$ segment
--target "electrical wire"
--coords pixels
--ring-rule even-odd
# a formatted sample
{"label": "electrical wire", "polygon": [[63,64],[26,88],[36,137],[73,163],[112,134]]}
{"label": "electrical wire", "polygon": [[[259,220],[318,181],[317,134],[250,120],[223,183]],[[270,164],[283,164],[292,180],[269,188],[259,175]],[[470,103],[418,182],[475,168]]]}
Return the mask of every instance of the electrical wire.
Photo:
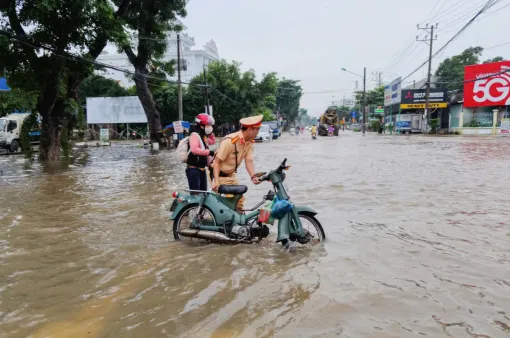
{"label": "electrical wire", "polygon": [[[482,8],[477,12],[475,16],[470,19],[459,31],[455,34],[438,50],[432,55],[432,58],[436,56],[444,50],[445,50],[447,46],[465,31],[478,17],[496,4],[502,0],[488,0]],[[421,65],[408,75],[401,80],[407,79],[421,69],[425,65],[430,61],[427,58]]]}
{"label": "electrical wire", "polygon": [[[30,43],[26,41],[28,39],[23,38],[4,30],[0,30],[0,34],[18,42],[22,43],[35,49],[41,49],[52,52],[55,56],[72,61],[78,62],[82,62],[90,64],[101,68],[105,68],[115,70],[125,74],[130,75],[136,78],[141,78],[150,79],[167,82],[170,84],[177,85],[179,82],[148,75],[138,74],[129,70],[110,65],[103,63],[78,55],[66,52],[67,53],[62,53],[57,51],[53,48],[32,42]],[[181,82],[182,84],[186,84],[195,86],[204,87],[204,85],[186,82]]]}

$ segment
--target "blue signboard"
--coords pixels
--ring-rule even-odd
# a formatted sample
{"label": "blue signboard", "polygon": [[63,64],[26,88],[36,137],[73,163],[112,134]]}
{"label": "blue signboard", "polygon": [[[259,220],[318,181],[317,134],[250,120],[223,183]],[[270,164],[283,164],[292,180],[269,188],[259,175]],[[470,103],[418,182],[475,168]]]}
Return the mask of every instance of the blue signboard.
{"label": "blue signboard", "polygon": [[0,78],[0,91],[9,91],[12,90],[8,87],[6,78]]}
{"label": "blue signboard", "polygon": [[352,118],[356,118],[357,114],[356,110],[355,112],[354,110],[352,113],[351,111],[351,116]]}
{"label": "blue signboard", "polygon": [[396,125],[398,129],[399,128],[411,128],[411,121],[397,121]]}

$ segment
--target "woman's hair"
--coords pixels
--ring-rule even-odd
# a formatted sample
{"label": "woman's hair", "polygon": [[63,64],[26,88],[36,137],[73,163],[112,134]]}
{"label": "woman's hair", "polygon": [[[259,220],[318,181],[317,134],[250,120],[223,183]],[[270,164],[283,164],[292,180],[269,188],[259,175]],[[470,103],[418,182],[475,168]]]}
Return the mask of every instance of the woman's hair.
{"label": "woman's hair", "polygon": [[191,126],[191,132],[195,132],[202,136],[205,135],[205,130],[199,127],[201,126],[197,124]]}

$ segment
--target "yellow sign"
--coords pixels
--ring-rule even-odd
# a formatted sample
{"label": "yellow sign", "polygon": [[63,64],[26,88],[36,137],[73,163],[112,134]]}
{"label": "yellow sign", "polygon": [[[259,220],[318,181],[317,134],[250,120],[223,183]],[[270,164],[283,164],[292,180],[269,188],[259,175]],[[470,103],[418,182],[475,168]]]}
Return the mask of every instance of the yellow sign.
{"label": "yellow sign", "polygon": [[[402,109],[424,109],[425,107],[425,103],[420,103],[422,104],[401,104],[400,107]],[[446,102],[442,102],[440,103],[429,103],[429,108],[433,109],[436,108],[445,108],[447,107],[447,103]]]}

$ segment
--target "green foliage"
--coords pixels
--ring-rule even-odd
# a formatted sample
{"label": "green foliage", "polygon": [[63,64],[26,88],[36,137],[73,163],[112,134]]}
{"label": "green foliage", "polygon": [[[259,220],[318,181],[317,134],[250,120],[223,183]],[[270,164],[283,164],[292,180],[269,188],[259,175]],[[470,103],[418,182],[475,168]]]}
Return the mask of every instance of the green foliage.
{"label": "green foliage", "polygon": [[275,119],[275,117],[270,109],[265,109],[262,111],[263,117],[263,122],[274,121]]}
{"label": "green foliage", "polygon": [[[450,58],[445,59],[438,67],[436,71],[436,75],[438,78],[438,82],[443,82],[440,86],[446,88],[449,90],[454,90],[463,89],[464,73],[464,67],[480,63],[480,58],[483,51],[483,47],[469,47],[461,53]],[[484,63],[496,62],[504,60],[504,57],[499,56],[485,61]]]}
{"label": "green foliage", "polygon": [[33,159],[33,151],[31,145],[30,146],[31,139],[29,135],[30,131],[38,129],[37,117],[36,113],[32,112],[23,122],[20,135],[21,147],[24,153],[26,159]]}
{"label": "green foliage", "polygon": [[69,140],[69,131],[67,125],[65,125],[62,127],[61,134],[62,132],[60,139],[60,146],[62,150],[64,157],[67,158],[69,157],[70,149],[71,151],[71,146]]}
{"label": "green foliage", "polygon": [[380,126],[381,124],[379,120],[374,120],[370,122],[371,124],[372,131],[379,131]]}
{"label": "green foliage", "polygon": [[432,134],[438,133],[437,132],[437,130],[439,126],[439,119],[430,119],[428,122],[428,124],[430,127],[431,128],[429,133]]}
{"label": "green foliage", "polygon": [[302,88],[298,80],[294,80],[283,78],[279,83],[278,91],[276,97],[276,101],[278,109],[281,114],[285,114],[288,124],[289,125],[295,122],[299,114],[300,100],[302,96]]}
{"label": "green foliage", "polygon": [[[200,86],[207,82],[210,96],[209,102],[213,107],[213,112],[217,125],[225,123],[237,123],[240,118],[251,115],[263,114],[268,118],[278,104],[278,94],[281,84],[275,73],[264,74],[259,82],[257,81],[255,73],[251,71],[241,72],[241,64],[237,62],[229,62],[221,60],[209,64],[206,70],[205,80],[203,74],[196,76],[183,94],[184,117],[189,120],[199,113],[204,112],[205,102],[205,88]],[[164,103],[166,107],[162,109],[162,115],[169,115],[177,117],[176,89],[170,88],[155,95],[159,108]],[[298,98],[296,110],[296,117],[298,112],[299,102]],[[270,120],[275,120],[272,114]],[[282,106],[279,111],[282,112]]]}
{"label": "green foliage", "polygon": [[[71,51],[93,59],[97,57],[109,40],[123,44],[127,39],[118,16],[113,7],[108,1],[98,0],[57,0],[51,1],[3,0],[0,9],[0,28],[11,34],[11,38],[2,38],[0,42],[0,70],[9,80],[11,87],[29,93],[36,92],[40,93],[36,108],[43,118],[43,134],[41,138],[41,160],[57,160],[59,156],[58,148],[61,123],[67,123],[66,129],[72,130],[72,123],[77,120],[77,110],[73,110],[70,116],[68,108],[76,98],[76,89],[80,82],[93,72],[94,68],[89,64],[65,55]],[[55,52],[43,52],[37,49],[37,45],[52,48]],[[118,3],[120,12],[128,0]],[[19,38],[30,43],[19,42]]]}
{"label": "green foliage", "polygon": [[[384,86],[379,86],[372,90],[367,91],[366,94],[366,104],[368,105],[379,106],[383,106],[384,102]],[[356,91],[355,93],[356,97],[356,101],[361,102],[362,102],[363,96],[363,92],[361,91]]]}
{"label": "green foliage", "polygon": [[34,111],[36,106],[38,94],[34,92],[30,93],[17,89],[13,89],[8,92],[0,92],[0,117],[4,116],[18,110],[29,112]]}
{"label": "green foliage", "polygon": [[104,77],[100,75],[92,75],[84,80],[79,87],[78,92],[79,103],[82,105],[86,103],[86,97],[115,97],[130,96],[130,92],[119,84],[117,81],[110,79]]}
{"label": "green foliage", "polygon": [[500,56],[496,56],[496,57],[489,59],[488,59],[483,62],[484,64],[498,62],[505,61],[505,59],[504,58]]}
{"label": "green foliage", "polygon": [[308,116],[308,112],[307,109],[301,108],[299,108],[299,114],[296,120],[296,122],[297,122],[303,125],[307,125],[311,124],[311,118],[312,117]]}

